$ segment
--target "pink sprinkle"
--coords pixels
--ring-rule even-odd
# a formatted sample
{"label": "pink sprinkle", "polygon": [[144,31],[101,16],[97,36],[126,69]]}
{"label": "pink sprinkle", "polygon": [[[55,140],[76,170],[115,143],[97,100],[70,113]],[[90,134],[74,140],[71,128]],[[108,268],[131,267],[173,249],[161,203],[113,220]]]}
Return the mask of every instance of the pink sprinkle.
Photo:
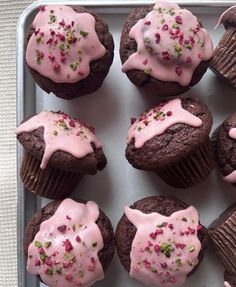
{"label": "pink sprinkle", "polygon": [[84,76],[84,73],[81,71],[79,71],[78,74],[80,76]]}
{"label": "pink sprinkle", "polygon": [[40,260],[38,259],[36,259],[35,262],[35,266],[40,266],[41,264]]}
{"label": "pink sprinkle", "polygon": [[69,220],[71,220],[71,216],[70,218],[67,214],[66,217],[66,219]]}
{"label": "pink sprinkle", "polygon": [[64,233],[66,230],[67,226],[66,225],[62,225],[60,226],[56,229],[62,233]]}
{"label": "pink sprinkle", "polygon": [[145,59],[143,62],[144,65],[147,65],[148,61],[148,59]]}
{"label": "pink sprinkle", "polygon": [[175,244],[176,248],[184,249],[186,245],[181,243],[177,243]]}
{"label": "pink sprinkle", "polygon": [[65,41],[65,36],[62,34],[58,33],[58,37],[60,41]]}
{"label": "pink sprinkle", "polygon": [[184,236],[184,232],[180,231],[180,236]]}
{"label": "pink sprinkle", "polygon": [[81,283],[80,279],[77,279],[75,282],[76,285],[79,286],[81,285]]}
{"label": "pink sprinkle", "polygon": [[59,71],[60,69],[60,65],[55,62],[53,62],[52,65],[53,70],[55,71]]}
{"label": "pink sprinkle", "polygon": [[157,45],[160,41],[160,37],[161,38],[159,33],[157,33],[155,34],[156,40]]}
{"label": "pink sprinkle", "polygon": [[94,264],[95,264],[95,260],[94,257],[91,257],[91,263]]}
{"label": "pink sprinkle", "polygon": [[181,24],[182,24],[182,18],[180,16],[176,16],[175,19],[176,23]]}
{"label": "pink sprinkle", "polygon": [[176,67],[175,71],[178,76],[180,76],[182,73],[182,67]]}
{"label": "pink sprinkle", "polygon": [[154,247],[155,252],[159,252],[161,248],[160,249],[160,245],[156,244]]}
{"label": "pink sprinkle", "polygon": [[135,123],[137,119],[135,118],[131,118],[130,121],[131,125]]}
{"label": "pink sprinkle", "polygon": [[46,43],[47,44],[52,44],[53,40],[51,37]]}
{"label": "pink sprinkle", "polygon": [[[167,116],[172,116],[172,111],[168,111],[167,114]],[[171,229],[173,229],[173,224],[170,224],[169,225],[170,230]],[[171,228],[170,225],[172,226]]]}
{"label": "pink sprinkle", "polygon": [[65,242],[64,243],[66,253],[67,252],[71,252],[69,251],[73,250],[73,247],[71,243],[67,238]]}
{"label": "pink sprinkle", "polygon": [[190,227],[188,227],[188,229],[190,233],[191,234],[195,234],[195,229],[194,229]]}
{"label": "pink sprinkle", "polygon": [[66,29],[70,29],[71,27],[70,23],[69,25],[68,23],[65,27]]}
{"label": "pink sprinkle", "polygon": [[38,29],[34,31],[35,35],[38,35],[39,31],[40,33],[40,28],[38,28]]}
{"label": "pink sprinkle", "polygon": [[191,233],[189,231],[185,231],[185,234],[188,235]]}
{"label": "pink sprinkle", "polygon": [[54,41],[54,45],[57,45],[58,44],[58,40],[57,39]]}
{"label": "pink sprinkle", "polygon": [[156,235],[163,234],[163,230],[161,229],[157,229],[155,233]]}
{"label": "pink sprinkle", "polygon": [[51,29],[50,28],[50,32],[51,36],[54,36],[55,35],[55,31]]}
{"label": "pink sprinkle", "polygon": [[44,36],[44,32],[40,32],[40,34],[39,32],[40,36],[44,37],[42,36]]}
{"label": "pink sprinkle", "polygon": [[65,268],[65,269],[70,267],[71,265],[72,267],[72,262],[68,262],[70,261],[66,262],[63,262],[63,268]]}
{"label": "pink sprinkle", "polygon": [[170,56],[168,51],[163,51],[162,54],[163,59],[168,61],[169,59],[170,61]]}
{"label": "pink sprinkle", "polygon": [[65,278],[67,281],[71,281],[72,279],[72,275],[73,274],[69,273],[65,276]]}
{"label": "pink sprinkle", "polygon": [[199,231],[203,229],[202,225],[198,225],[197,228],[198,232]]}
{"label": "pink sprinkle", "polygon": [[153,246],[153,243],[150,241],[148,241],[148,246],[151,247]]}
{"label": "pink sprinkle", "polygon": [[39,10],[42,12],[44,12],[46,9],[47,8],[43,5],[39,7]]}
{"label": "pink sprinkle", "polygon": [[151,23],[151,21],[146,21],[145,20],[144,25],[150,25]]}
{"label": "pink sprinkle", "polygon": [[151,263],[147,261],[145,261],[145,267],[148,269],[150,269],[151,265]]}
{"label": "pink sprinkle", "polygon": [[63,19],[60,23],[59,21],[59,25],[63,27],[65,26],[65,23]]}
{"label": "pink sprinkle", "polygon": [[163,25],[162,29],[163,31],[167,31],[169,28],[167,24],[166,24],[164,25]]}
{"label": "pink sprinkle", "polygon": [[[172,231],[174,227],[173,224],[169,224],[168,226]],[[171,110],[170,112],[169,110],[167,113],[167,116],[171,116],[172,114]]]}
{"label": "pink sprinkle", "polygon": [[61,51],[60,53],[63,58],[66,54],[64,53],[66,52]]}
{"label": "pink sprinkle", "polygon": [[163,269],[166,269],[168,267],[166,263],[162,263],[160,264]]}
{"label": "pink sprinkle", "polygon": [[95,271],[95,265],[93,264],[94,265],[89,265],[88,267],[88,271],[92,272]]}
{"label": "pink sprinkle", "polygon": [[77,236],[76,237],[76,241],[80,243],[81,241],[81,239],[79,235]]}
{"label": "pink sprinkle", "polygon": [[157,235],[156,232],[153,232],[148,235],[153,239],[156,239]]}
{"label": "pink sprinkle", "polygon": [[72,119],[71,121],[70,119],[69,124],[71,127],[75,127],[75,123]]}
{"label": "pink sprinkle", "polygon": [[52,262],[48,257],[45,262],[46,265],[51,267],[53,264]]}
{"label": "pink sprinkle", "polygon": [[188,64],[192,62],[192,59],[189,57],[187,57],[186,62]]}
{"label": "pink sprinkle", "polygon": [[39,254],[43,254],[45,252],[43,248],[41,247],[39,250]]}

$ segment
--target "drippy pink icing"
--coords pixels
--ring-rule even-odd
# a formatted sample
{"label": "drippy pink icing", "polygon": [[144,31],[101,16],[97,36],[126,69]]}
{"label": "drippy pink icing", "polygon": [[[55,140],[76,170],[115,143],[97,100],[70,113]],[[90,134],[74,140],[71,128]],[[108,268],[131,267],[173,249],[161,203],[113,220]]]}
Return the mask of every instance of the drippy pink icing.
{"label": "drippy pink icing", "polygon": [[145,214],[137,210],[125,206],[125,213],[131,223],[133,223],[137,229],[135,237],[132,244],[131,256],[131,263],[130,276],[140,281],[146,285],[155,287],[162,286],[179,286],[185,282],[187,274],[189,274],[198,263],[198,256],[201,249],[201,244],[197,236],[198,231],[201,227],[199,223],[198,211],[192,206],[184,210],[173,213],[171,216],[167,217],[157,213]]}
{"label": "drippy pink icing", "polygon": [[224,287],[231,287],[231,286],[226,280],[224,283]]}
{"label": "drippy pink icing", "polygon": [[173,100],[159,104],[158,106],[145,113],[141,114],[141,117],[134,122],[129,129],[128,134],[128,142],[129,144],[134,137],[135,141],[135,147],[138,148],[142,147],[146,142],[156,136],[163,134],[165,130],[174,125],[178,123],[183,123],[195,127],[200,127],[202,124],[202,120],[192,114],[186,110],[182,108],[181,99],[173,99]]}
{"label": "drippy pink icing", "polygon": [[90,71],[89,65],[91,61],[98,59],[104,56],[106,50],[99,40],[95,30],[95,18],[91,15],[87,13],[76,13],[71,7],[59,5],[49,5],[44,7],[42,7],[33,22],[34,33],[31,37],[27,46],[26,55],[26,61],[29,66],[40,73],[42,75],[57,83],[75,83],[85,78],[89,75]]}
{"label": "drippy pink icing", "polygon": [[155,4],[153,11],[147,14],[145,18],[138,21],[131,29],[129,33],[129,37],[135,40],[137,44],[137,52],[131,55],[121,68],[123,72],[134,69],[141,70],[159,80],[166,81],[172,81],[177,82],[183,86],[187,86],[191,81],[193,72],[201,61],[209,60],[213,54],[213,44],[207,31],[201,27],[196,17],[189,11],[185,9],[181,9],[177,4],[171,3],[159,2]]}
{"label": "drippy pink icing", "polygon": [[92,142],[98,149],[102,146],[100,141],[95,136],[93,128],[89,128],[79,120],[70,118],[68,115],[62,112],[52,112],[44,111],[39,114],[34,116],[25,122],[20,125],[16,128],[16,134],[18,135],[24,132],[32,132],[40,127],[44,127],[44,136],[45,148],[41,164],[41,169],[45,169],[52,155],[57,151],[63,151],[68,153],[72,155],[77,158],[82,158],[89,154],[94,152],[92,145]]}
{"label": "drippy pink icing", "polygon": [[[236,183],[236,170],[232,172],[228,175],[222,178],[227,182],[230,183]],[[231,138],[236,140],[236,128],[231,128],[233,129],[230,129],[229,133],[229,137],[231,137]]]}
{"label": "drippy pink icing", "polygon": [[40,276],[44,283],[51,287],[84,287],[91,286],[95,281],[102,280],[104,276],[103,270],[98,257],[98,251],[103,248],[103,239],[100,230],[96,223],[99,215],[99,209],[96,203],[91,201],[86,204],[82,204],[70,199],[65,199],[60,205],[53,216],[47,220],[41,223],[39,231],[30,245],[28,249],[28,253],[27,270],[31,273]]}

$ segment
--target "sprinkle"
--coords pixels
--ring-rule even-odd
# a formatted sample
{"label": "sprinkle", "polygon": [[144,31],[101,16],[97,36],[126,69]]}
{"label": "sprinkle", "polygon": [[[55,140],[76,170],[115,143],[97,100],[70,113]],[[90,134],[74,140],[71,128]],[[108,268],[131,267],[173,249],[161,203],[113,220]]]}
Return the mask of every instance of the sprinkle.
{"label": "sprinkle", "polygon": [[88,271],[92,272],[95,271],[95,265],[89,265],[88,267]]}
{"label": "sprinkle", "polygon": [[46,8],[44,5],[41,5],[39,8],[40,11],[43,12],[47,9]]}
{"label": "sprinkle", "polygon": [[97,242],[93,242],[95,243],[92,243],[92,247],[94,248],[97,247]]}
{"label": "sprinkle", "polygon": [[74,120],[70,120],[69,122],[69,126],[74,127],[75,127],[75,121]]}
{"label": "sprinkle", "polygon": [[149,269],[150,269],[151,265],[151,263],[147,261],[144,262],[146,263],[144,263],[146,268]]}
{"label": "sprinkle", "polygon": [[66,230],[66,225],[62,225],[58,227],[57,230],[61,232],[62,233],[64,233]]}
{"label": "sprinkle", "polygon": [[78,75],[82,77],[83,75],[84,77],[84,74],[81,70],[80,72],[79,70]]}
{"label": "sprinkle", "polygon": [[175,244],[176,248],[184,249],[186,246],[186,244],[181,243],[177,243]]}
{"label": "sprinkle", "polygon": [[38,29],[34,31],[35,35],[38,35],[39,31],[40,33],[40,28],[38,28]]}
{"label": "sprinkle", "polygon": [[81,36],[86,37],[89,33],[82,30],[80,30],[80,35],[83,35]]}
{"label": "sprinkle", "polygon": [[187,218],[185,217],[184,216],[181,220],[184,222],[187,222]]}
{"label": "sprinkle", "polygon": [[59,22],[59,25],[63,27],[65,26],[65,24],[64,20],[63,20]]}
{"label": "sprinkle", "polygon": [[52,242],[49,241],[44,243],[44,247],[47,249],[51,246]]}
{"label": "sprinkle", "polygon": [[55,31],[51,29],[50,28],[50,32],[51,36],[54,36],[55,35]]}
{"label": "sprinkle", "polygon": [[76,70],[78,66],[78,62],[74,62],[76,63],[72,63],[71,62],[70,67],[74,72]]}
{"label": "sprinkle", "polygon": [[161,249],[160,245],[156,244],[154,247],[154,251],[157,252],[159,252]]}
{"label": "sprinkle", "polygon": [[192,62],[192,59],[189,57],[187,57],[186,62],[188,64]]}
{"label": "sprinkle", "polygon": [[66,239],[65,243],[64,241],[65,251],[67,252],[71,252],[69,251],[73,250],[73,247],[70,241],[68,240],[70,239]]}
{"label": "sprinkle", "polygon": [[52,44],[53,40],[51,37],[46,43],[47,44]]}
{"label": "sprinkle", "polygon": [[195,246],[193,245],[189,247],[188,250],[188,251],[192,253],[193,252],[195,251]]}
{"label": "sprinkle", "polygon": [[34,247],[41,248],[42,247],[42,243],[38,241],[35,241],[34,245],[36,246]]}
{"label": "sprinkle", "polygon": [[169,224],[166,222],[162,222],[162,223],[156,226],[156,227],[160,228],[165,227]]}
{"label": "sprinkle", "polygon": [[188,227],[188,229],[190,233],[191,234],[195,234],[195,229],[194,229],[190,227]]}
{"label": "sprinkle", "polygon": [[155,35],[156,39],[156,43],[159,44],[160,40],[160,38],[161,38],[159,33],[156,33]]}
{"label": "sprinkle", "polygon": [[38,259],[36,259],[35,262],[34,266],[35,265],[36,266],[40,266],[41,264],[40,260]]}
{"label": "sprinkle", "polygon": [[[168,117],[171,116],[172,116],[172,111],[168,111],[166,114]],[[170,225],[169,223],[169,227],[170,229]]]}
{"label": "sprinkle", "polygon": [[51,268],[47,268],[45,271],[45,274],[49,275],[53,275],[53,268],[49,267]]}
{"label": "sprinkle", "polygon": [[[169,229],[173,230],[174,227],[173,224],[169,224],[168,227]],[[167,113],[167,116],[171,116],[172,114],[171,110],[170,112],[169,110]]]}
{"label": "sprinkle", "polygon": [[179,25],[175,23],[173,25],[172,23],[172,28],[175,29],[179,29]]}
{"label": "sprinkle", "polygon": [[176,67],[175,71],[178,76],[180,76],[182,73],[182,67]]}
{"label": "sprinkle", "polygon": [[55,271],[56,273],[61,274],[62,270],[62,268],[56,268]]}
{"label": "sprinkle", "polygon": [[162,29],[163,31],[167,31],[169,28],[170,27],[166,24],[164,25],[163,25]]}
{"label": "sprinkle", "polygon": [[58,33],[58,36],[59,40],[64,42],[65,40],[65,36],[62,34]]}
{"label": "sprinkle", "polygon": [[144,70],[144,74],[148,75],[151,74],[152,70],[153,69],[149,68]]}
{"label": "sprinkle", "polygon": [[52,65],[53,70],[56,71],[60,71],[60,65],[55,62],[53,62]]}
{"label": "sprinkle", "polygon": [[178,267],[182,266],[182,263],[180,258],[179,258],[175,260],[175,262]]}
{"label": "sprinkle", "polygon": [[203,229],[203,226],[202,225],[198,225],[197,228],[198,232],[199,231]]}
{"label": "sprinkle", "polygon": [[71,24],[72,28],[74,25],[74,21],[72,21]]}
{"label": "sprinkle", "polygon": [[175,19],[176,23],[181,24],[182,24],[182,20],[181,16],[176,16]]}
{"label": "sprinkle", "polygon": [[157,235],[155,232],[150,233],[149,235],[152,239],[156,239]]}
{"label": "sprinkle", "polygon": [[65,278],[67,281],[71,281],[72,279],[73,278],[71,273],[68,273],[65,277]]}
{"label": "sprinkle", "polygon": [[143,62],[143,65],[147,65],[148,61],[147,57]]}
{"label": "sprinkle", "polygon": [[150,25],[151,23],[151,21],[146,21],[145,20],[144,25]]}
{"label": "sprinkle", "polygon": [[162,57],[163,59],[168,61],[169,59],[170,61],[170,55],[168,51],[163,51],[162,53]]}
{"label": "sprinkle", "polygon": [[79,278],[77,280],[76,278],[75,284],[78,286],[82,285],[81,284],[81,282]]}
{"label": "sprinkle", "polygon": [[160,263],[161,267],[164,269],[166,269],[168,267],[167,263]]}

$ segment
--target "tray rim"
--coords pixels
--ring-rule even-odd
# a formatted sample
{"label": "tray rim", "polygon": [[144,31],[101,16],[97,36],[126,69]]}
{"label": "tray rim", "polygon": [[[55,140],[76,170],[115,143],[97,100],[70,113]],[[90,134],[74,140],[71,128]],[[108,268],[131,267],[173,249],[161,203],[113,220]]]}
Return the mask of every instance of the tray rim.
{"label": "tray rim", "polygon": [[[26,21],[29,16],[39,7],[42,5],[62,4],[60,5],[77,5],[89,7],[100,8],[133,8],[141,6],[145,6],[153,4],[156,0],[129,0],[129,4],[126,0],[38,0],[27,7],[21,14],[17,23],[16,51],[16,121],[17,125],[23,120],[25,113],[25,109],[24,92],[25,88],[24,81],[24,33]],[[24,260],[24,254],[21,240],[23,236],[25,224],[25,200],[24,187],[20,179],[19,174],[23,151],[22,146],[17,142],[17,220],[17,265],[19,266],[18,270],[17,279],[19,287],[25,287],[25,267],[21,265]],[[200,2],[197,0],[183,0],[179,1],[171,0],[167,0],[167,2],[178,3],[179,5],[197,8],[202,8],[206,7],[211,8],[227,8],[235,4],[235,0],[208,0]],[[40,197],[35,200],[40,202]]]}

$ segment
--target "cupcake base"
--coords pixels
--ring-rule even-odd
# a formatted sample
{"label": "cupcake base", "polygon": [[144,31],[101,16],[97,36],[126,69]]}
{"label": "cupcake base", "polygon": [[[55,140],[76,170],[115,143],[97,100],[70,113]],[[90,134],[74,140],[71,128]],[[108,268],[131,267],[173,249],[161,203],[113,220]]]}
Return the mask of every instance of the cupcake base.
{"label": "cupcake base", "polygon": [[163,179],[167,184],[176,188],[188,188],[195,185],[209,176],[209,175],[213,169],[214,165],[214,158],[211,143],[209,137],[206,142],[193,152],[190,156],[163,170],[156,171],[157,175]]}
{"label": "cupcake base", "polygon": [[80,180],[82,175],[48,166],[44,169],[40,168],[41,161],[37,159],[25,150],[20,173],[21,178],[24,185],[28,190],[40,196],[45,197],[51,199],[59,199],[66,198],[75,188]]}
{"label": "cupcake base", "polygon": [[225,32],[222,39],[221,40],[215,50],[212,60],[210,64],[210,67],[217,75],[221,77],[228,82],[234,87],[236,88],[236,52],[235,54],[236,48],[236,28],[234,27],[229,27]]}

